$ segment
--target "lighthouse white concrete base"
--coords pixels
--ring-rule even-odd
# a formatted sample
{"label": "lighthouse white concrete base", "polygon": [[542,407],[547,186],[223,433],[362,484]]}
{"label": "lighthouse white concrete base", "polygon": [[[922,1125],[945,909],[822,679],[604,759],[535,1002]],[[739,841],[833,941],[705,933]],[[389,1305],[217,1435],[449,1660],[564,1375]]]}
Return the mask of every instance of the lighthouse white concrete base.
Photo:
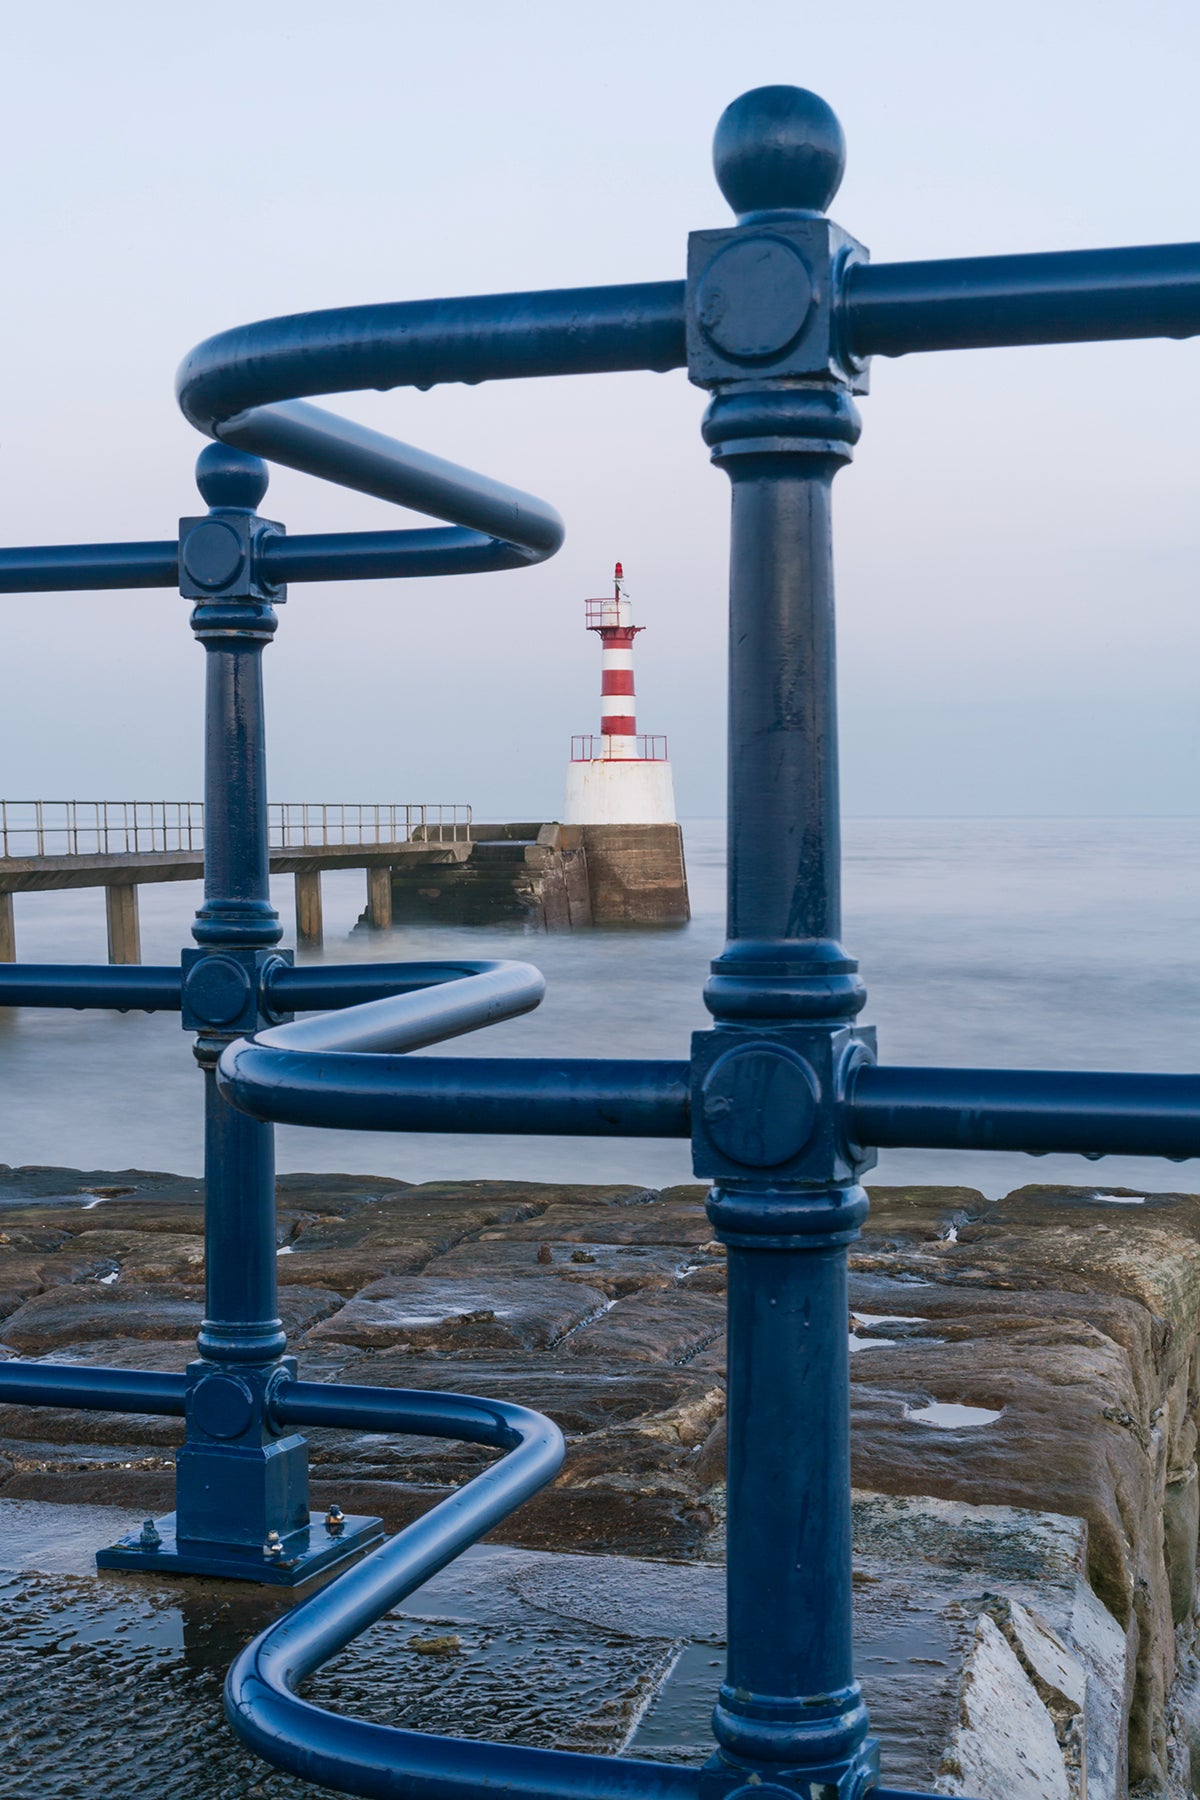
{"label": "lighthouse white concrete base", "polygon": [[569,764],[563,824],[671,824],[676,821],[671,767],[668,761],[599,759]]}

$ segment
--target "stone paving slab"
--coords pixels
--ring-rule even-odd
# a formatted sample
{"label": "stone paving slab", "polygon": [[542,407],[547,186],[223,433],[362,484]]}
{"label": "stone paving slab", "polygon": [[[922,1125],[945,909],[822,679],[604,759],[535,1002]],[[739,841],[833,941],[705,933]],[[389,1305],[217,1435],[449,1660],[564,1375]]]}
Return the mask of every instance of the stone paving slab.
{"label": "stone paving slab", "polygon": [[[720,1566],[476,1547],[336,1658],[305,1690],[319,1703],[360,1718],[468,1737],[698,1764],[710,1753],[709,1714],[723,1670],[724,1576]],[[315,1789],[265,1766],[237,1746],[220,1713],[220,1687],[226,1668],[246,1641],[290,1604],[286,1596],[233,1583],[95,1572],[95,1545],[135,1525],[135,1515],[116,1509],[24,1503],[0,1496],[0,1597],[7,1679],[0,1689],[0,1738],[5,1754],[5,1794],[16,1800],[119,1795],[126,1800],[298,1800]],[[1009,1643],[1026,1641],[1074,1694],[1081,1715],[1097,1650],[1071,1626],[1083,1546],[1077,1524],[1045,1515],[860,1496],[856,1502],[856,1657],[891,1782],[958,1792],[950,1766],[993,1755],[986,1716],[964,1725],[960,1693],[980,1688],[979,1632],[999,1616],[1007,1658],[989,1693],[1054,1737],[1048,1713]],[[1016,1784],[978,1789],[984,1800],[1056,1800],[1060,1787]],[[1091,1800],[1116,1800],[1101,1743]],[[1023,1610],[1032,1593],[1051,1606],[1068,1637]]]}
{"label": "stone paving slab", "polygon": [[[562,1244],[545,1237],[516,1242],[499,1239],[466,1243],[429,1261],[424,1272],[429,1276],[462,1278],[551,1276],[578,1281],[616,1299],[645,1288],[667,1288],[686,1281],[695,1268],[695,1250],[689,1246],[629,1244],[592,1241]],[[718,1267],[723,1277],[723,1260]]]}
{"label": "stone paving slab", "polygon": [[[1195,1195],[1029,1187],[993,1204],[971,1189],[872,1189],[872,1214],[850,1261],[855,1480],[868,1489],[1069,1514],[1087,1521],[1087,1575],[1131,1648],[1134,1672],[1127,1703],[1131,1780],[1169,1791],[1168,1697],[1194,1596],[1200,1492],[1195,1453],[1200,1325],[1200,1201]],[[715,1552],[723,1497],[724,1256],[711,1238],[698,1185],[666,1190],[504,1182],[405,1184],[350,1176],[291,1176],[280,1182],[280,1296],[307,1377],[488,1393],[548,1410],[570,1438],[562,1476],[512,1527],[527,1548],[694,1558]],[[199,1184],[169,1174],[0,1168],[0,1288],[14,1303],[0,1323],[0,1354],[182,1368],[198,1314]],[[147,1510],[168,1504],[173,1424],[9,1408],[0,1411],[0,1498],[96,1499]],[[403,1523],[478,1467],[459,1449],[332,1433],[313,1436],[316,1494]],[[426,1327],[402,1310],[419,1289],[439,1311]],[[979,1634],[979,1656],[1006,1667],[988,1629]],[[1018,1625],[991,1620],[1017,1662]]]}
{"label": "stone paving slab", "polygon": [[[203,1289],[195,1285],[144,1284],[120,1278],[111,1286],[100,1280],[54,1286],[29,1299],[3,1322],[3,1339],[9,1348],[28,1355],[42,1355],[58,1347],[88,1339],[137,1338],[194,1340],[203,1313]],[[318,1288],[284,1289],[278,1308],[289,1336],[299,1336],[342,1307],[341,1295]]]}
{"label": "stone paving slab", "polygon": [[563,1349],[573,1355],[647,1363],[659,1358],[671,1365],[687,1365],[725,1329],[725,1303],[720,1297],[677,1288],[672,1291],[638,1293],[615,1302],[607,1311],[580,1326],[563,1344]]}
{"label": "stone paving slab", "polygon": [[712,1241],[712,1229],[703,1210],[703,1189],[695,1189],[695,1198],[647,1200],[641,1204],[603,1211],[573,1202],[551,1206],[536,1218],[503,1229],[493,1228],[480,1233],[482,1243],[502,1239],[509,1242],[540,1240],[562,1243],[654,1244],[699,1247]]}
{"label": "stone paving slab", "polygon": [[392,1276],[365,1285],[355,1297],[311,1330],[315,1342],[339,1341],[370,1350],[402,1347],[447,1351],[508,1351],[548,1349],[605,1308],[605,1296],[579,1283],[558,1279],[536,1281],[497,1277],[475,1281]]}

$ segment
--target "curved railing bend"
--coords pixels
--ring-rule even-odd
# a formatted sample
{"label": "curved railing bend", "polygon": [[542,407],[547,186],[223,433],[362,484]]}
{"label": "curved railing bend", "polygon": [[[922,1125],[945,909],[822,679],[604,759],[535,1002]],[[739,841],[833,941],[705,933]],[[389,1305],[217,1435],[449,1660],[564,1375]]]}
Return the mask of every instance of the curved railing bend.
{"label": "curved railing bend", "polygon": [[283,1616],[239,1655],[225,1686],[227,1711],[239,1737],[272,1761],[309,1781],[357,1794],[416,1800],[459,1800],[466,1791],[565,1800],[697,1800],[700,1771],[495,1743],[447,1739],[346,1718],[297,1696],[296,1689],[330,1658],[553,1479],[564,1455],[561,1433],[547,1419],[520,1407],[447,1393],[427,1394],[288,1381],[280,1385],[274,1411],[281,1424],[451,1437],[504,1450],[508,1454],[365,1558],[327,1589]]}

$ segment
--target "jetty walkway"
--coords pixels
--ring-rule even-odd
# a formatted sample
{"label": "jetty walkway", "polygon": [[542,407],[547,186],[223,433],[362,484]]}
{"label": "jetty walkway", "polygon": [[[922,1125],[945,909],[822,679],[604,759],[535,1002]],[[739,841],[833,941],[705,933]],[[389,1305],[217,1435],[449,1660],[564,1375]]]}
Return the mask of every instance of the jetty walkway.
{"label": "jetty walkway", "polygon": [[[17,960],[13,894],[95,886],[105,890],[109,962],[135,965],[141,961],[137,889],[142,884],[199,879],[203,876],[204,804],[198,801],[0,801],[0,962]],[[472,808],[461,803],[282,803],[267,808],[271,873],[291,873],[295,879],[297,942],[315,948],[322,940],[321,872],[330,869],[361,868],[367,872],[367,920],[382,929],[391,925],[391,870],[398,864],[440,863],[469,855]]]}

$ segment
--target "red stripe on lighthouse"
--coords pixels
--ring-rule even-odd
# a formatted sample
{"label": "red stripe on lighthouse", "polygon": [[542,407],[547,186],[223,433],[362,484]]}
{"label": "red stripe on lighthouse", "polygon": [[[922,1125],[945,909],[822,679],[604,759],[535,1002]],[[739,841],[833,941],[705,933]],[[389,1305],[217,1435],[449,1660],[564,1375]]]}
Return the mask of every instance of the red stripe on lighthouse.
{"label": "red stripe on lighthouse", "polygon": [[606,669],[602,669],[602,695],[634,695],[634,679],[632,669]]}

